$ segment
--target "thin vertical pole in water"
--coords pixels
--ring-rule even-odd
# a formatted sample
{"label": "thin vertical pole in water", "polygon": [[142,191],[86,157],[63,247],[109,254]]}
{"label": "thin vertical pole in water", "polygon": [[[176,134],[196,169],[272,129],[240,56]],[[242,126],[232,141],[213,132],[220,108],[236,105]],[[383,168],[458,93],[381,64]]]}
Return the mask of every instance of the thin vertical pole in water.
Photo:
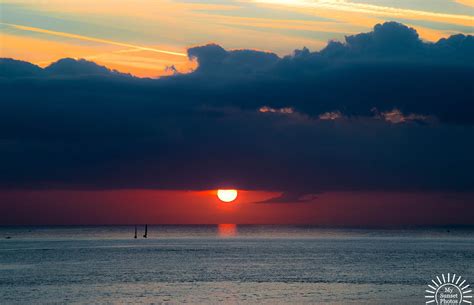
{"label": "thin vertical pole in water", "polygon": [[135,224],[135,232],[134,237],[136,240],[137,236],[137,227]]}
{"label": "thin vertical pole in water", "polygon": [[147,223],[145,226],[145,234],[142,236],[145,238],[147,238]]}

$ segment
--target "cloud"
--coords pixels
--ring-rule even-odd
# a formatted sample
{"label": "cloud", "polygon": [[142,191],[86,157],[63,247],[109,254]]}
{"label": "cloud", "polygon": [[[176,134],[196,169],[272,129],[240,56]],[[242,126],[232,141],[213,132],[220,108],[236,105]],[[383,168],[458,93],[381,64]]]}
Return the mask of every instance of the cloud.
{"label": "cloud", "polygon": [[33,64],[27,62],[14,60],[7,58],[0,58],[0,77],[10,78],[33,77],[45,78],[70,77],[80,77],[91,76],[112,77],[116,76],[127,77],[131,77],[131,75],[118,72],[92,62],[82,59],[63,58],[55,62],[43,69]]}
{"label": "cloud", "polygon": [[474,3],[470,0],[455,0],[455,2],[459,3],[459,4],[471,7],[474,7]]}
{"label": "cloud", "polygon": [[264,113],[274,113],[289,114],[293,114],[294,112],[294,110],[290,107],[281,108],[277,109],[266,106],[264,106],[259,108],[259,112]]}
{"label": "cloud", "polygon": [[9,78],[25,77],[38,76],[43,73],[43,69],[35,65],[28,62],[15,60],[7,58],[0,58],[0,77]]}
{"label": "cloud", "polygon": [[326,112],[319,115],[319,119],[322,120],[338,120],[343,118],[343,116],[340,111],[332,111],[330,112]]}
{"label": "cloud", "polygon": [[434,119],[424,115],[416,114],[411,113],[407,115],[404,114],[399,110],[395,108],[395,109],[378,114],[377,110],[373,109],[374,113],[376,113],[376,118],[377,116],[386,121],[391,123],[396,124],[404,123],[412,121],[415,122],[423,122],[421,123],[427,122],[435,120]]}
{"label": "cloud", "polygon": [[374,115],[370,110],[375,107],[381,112],[391,111],[396,108],[405,113],[411,113],[433,117],[445,122],[456,123],[473,123],[474,111],[472,103],[474,92],[471,81],[474,77],[473,61],[474,47],[474,40],[472,36],[456,35],[440,40],[436,43],[428,43],[421,41],[415,29],[394,22],[375,25],[373,32],[347,36],[344,43],[331,41],[321,52],[311,52],[307,49],[297,50],[291,55],[280,59],[274,54],[249,50],[227,51],[216,45],[211,45],[190,49],[190,56],[195,57],[200,65],[196,72],[185,76],[188,80],[208,82],[215,84],[231,83],[231,86],[240,86],[238,95],[226,97],[224,102],[220,99],[215,99],[216,104],[227,103],[257,110],[263,106],[273,109],[291,108],[296,112],[315,117],[337,110],[347,117]]}
{"label": "cloud", "polygon": [[318,198],[316,194],[298,193],[290,192],[292,193],[286,192],[276,197],[257,202],[254,203],[272,203],[270,204],[279,203],[299,203],[310,202],[315,200]]}
{"label": "cloud", "polygon": [[147,51],[183,57],[187,55],[183,53],[142,46],[110,40],[81,35],[70,33],[49,30],[41,28],[27,26],[0,22],[1,25],[5,25],[20,30],[46,34],[63,37],[99,43],[136,49],[143,51]]}
{"label": "cloud", "polygon": [[223,185],[246,189],[280,191],[286,195],[273,201],[284,201],[291,194],[300,196],[332,190],[447,190],[463,191],[474,189],[473,137],[474,133],[473,40],[472,36],[456,35],[432,44],[421,41],[414,30],[399,24],[386,23],[375,27],[374,31],[347,37],[344,43],[331,42],[320,53],[303,49],[283,58],[271,53],[252,50],[226,50],[217,45],[208,45],[189,49],[189,56],[195,58],[200,65],[194,72],[155,79],[143,79],[118,73],[84,60],[64,59],[43,69],[31,64],[7,59],[0,60],[0,188],[73,188],[90,189],[105,188],[214,189]]}
{"label": "cloud", "polygon": [[248,76],[255,76],[256,74],[266,72],[273,65],[278,62],[279,58],[276,54],[251,50],[237,50],[227,51],[220,46],[213,44],[208,44],[210,45],[195,47],[188,49],[188,55],[191,59],[195,58],[198,62],[199,66],[193,74],[198,76],[202,74],[218,76],[223,75],[230,77],[229,71],[237,75],[241,75],[244,74]]}
{"label": "cloud", "polygon": [[94,63],[83,59],[77,60],[69,58],[64,58],[50,65],[44,69],[45,73],[56,77],[59,76],[84,76],[91,75],[110,76],[115,74],[124,76],[127,74],[121,74],[117,71],[113,71],[103,66],[98,65]]}
{"label": "cloud", "polygon": [[340,56],[339,52],[345,53],[345,56],[358,57],[387,57],[418,56],[425,45],[420,39],[416,30],[395,22],[388,22],[384,24],[377,24],[374,28],[373,32],[367,33],[363,33],[351,36],[346,36],[346,44],[334,42],[330,43],[328,47],[324,49],[323,53],[328,57]]}
{"label": "cloud", "polygon": [[[358,2],[360,1],[355,2],[344,0],[328,0],[322,1],[300,0],[287,1],[283,0],[255,0],[256,2],[277,4],[291,6],[295,7],[310,8],[326,9],[356,13],[363,13],[378,16],[388,16],[393,17],[408,16],[414,19],[425,19],[435,21],[450,20],[454,23],[468,24],[471,22],[472,16],[460,14],[451,14],[434,12],[421,10],[408,9]],[[467,5],[468,0],[455,0],[462,4]]]}

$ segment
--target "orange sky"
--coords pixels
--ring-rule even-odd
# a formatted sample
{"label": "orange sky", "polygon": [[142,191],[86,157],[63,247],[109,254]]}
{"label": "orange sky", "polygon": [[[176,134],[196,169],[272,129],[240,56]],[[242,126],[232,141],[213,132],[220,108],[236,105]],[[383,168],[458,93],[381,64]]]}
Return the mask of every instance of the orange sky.
{"label": "orange sky", "polygon": [[423,1],[419,0],[393,2],[385,0],[359,1],[256,0],[252,1],[223,1],[218,4],[210,1],[190,2],[163,0],[156,2],[142,0],[62,1],[5,0],[1,2],[0,29],[0,57],[10,57],[31,62],[44,67],[61,58],[67,57],[88,59],[113,69],[143,77],[155,77],[172,73],[168,67],[173,65],[179,72],[186,73],[196,68],[196,63],[186,57],[187,48],[212,42],[228,48],[245,48],[272,51],[282,56],[290,53],[295,49],[305,46],[313,50],[321,49],[330,39],[343,40],[344,35],[368,31],[377,23],[393,20],[415,27],[423,39],[434,41],[455,33],[473,33],[474,2],[470,0]]}
{"label": "orange sky", "polygon": [[468,224],[472,222],[471,215],[465,212],[474,198],[474,194],[445,193],[345,192],[330,192],[321,194],[312,202],[263,204],[254,202],[274,197],[279,193],[252,191],[240,191],[237,200],[231,203],[224,203],[218,200],[215,191],[163,191],[141,190],[91,191],[44,191],[0,191],[0,221],[3,225],[16,224],[28,224],[32,225],[45,224],[65,225],[106,224],[211,224],[226,223],[249,224],[310,224],[328,226],[338,225],[343,226],[374,226]]}

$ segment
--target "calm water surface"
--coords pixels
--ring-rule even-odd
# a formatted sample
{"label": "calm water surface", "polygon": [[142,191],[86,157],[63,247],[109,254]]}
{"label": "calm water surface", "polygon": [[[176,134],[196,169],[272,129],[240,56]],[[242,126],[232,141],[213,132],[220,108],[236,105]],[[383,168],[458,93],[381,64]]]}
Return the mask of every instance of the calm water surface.
{"label": "calm water surface", "polygon": [[219,225],[215,226],[150,226],[148,239],[142,239],[143,228],[139,227],[139,239],[133,239],[134,228],[126,226],[86,227],[0,227],[0,304],[265,304],[425,304],[425,290],[431,279],[440,274],[455,273],[464,277],[469,283],[474,284],[474,229],[422,229],[400,230],[326,229],[312,227]]}

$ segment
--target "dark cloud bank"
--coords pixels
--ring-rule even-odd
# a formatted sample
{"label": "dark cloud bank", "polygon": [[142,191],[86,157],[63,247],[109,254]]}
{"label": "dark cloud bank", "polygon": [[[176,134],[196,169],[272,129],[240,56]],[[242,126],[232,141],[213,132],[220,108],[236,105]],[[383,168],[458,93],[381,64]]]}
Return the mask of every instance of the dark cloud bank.
{"label": "dark cloud bank", "polygon": [[158,79],[142,79],[118,73],[84,60],[63,59],[44,69],[25,62],[2,58],[0,65],[0,188],[127,188],[206,189],[227,186],[250,189],[280,190],[298,195],[330,190],[401,190],[474,191],[474,40],[473,36],[455,35],[434,43],[424,43],[414,30],[396,22],[376,26],[372,32],[346,37],[345,43],[331,42],[322,51],[296,50],[292,55],[281,58],[274,54],[250,50],[228,51],[215,44],[188,49],[189,56],[197,59],[199,67],[194,73]]}

